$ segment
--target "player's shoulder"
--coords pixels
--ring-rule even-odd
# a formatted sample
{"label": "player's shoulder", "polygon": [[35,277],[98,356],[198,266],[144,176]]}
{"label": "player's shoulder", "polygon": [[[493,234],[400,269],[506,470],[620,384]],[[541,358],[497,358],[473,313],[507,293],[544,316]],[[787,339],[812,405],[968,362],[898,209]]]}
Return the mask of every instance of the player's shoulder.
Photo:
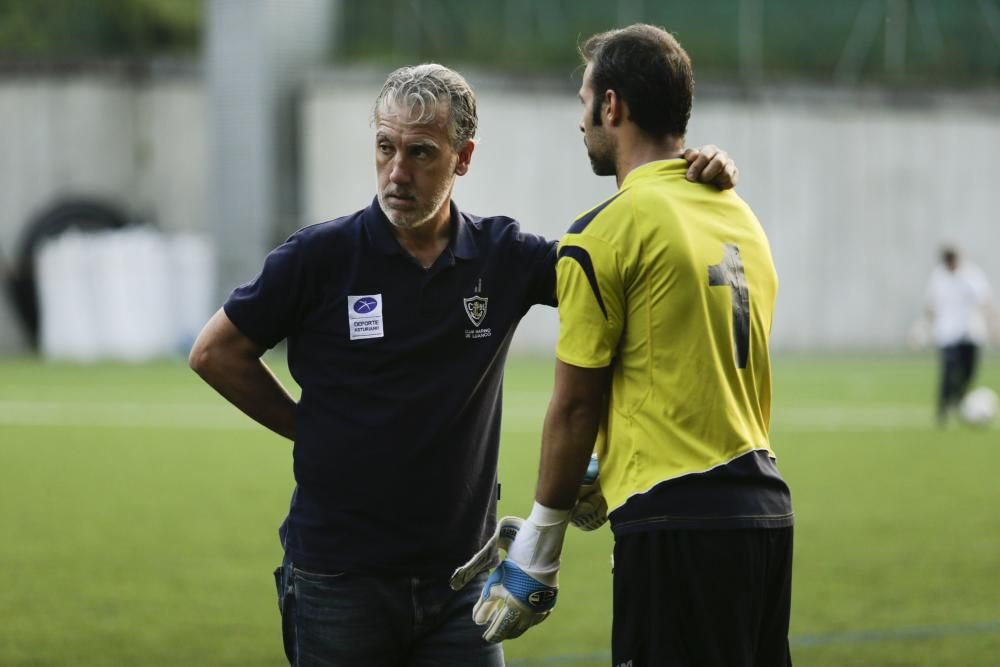
{"label": "player's shoulder", "polygon": [[634,195],[631,188],[621,190],[590,209],[579,215],[570,226],[566,234],[582,234],[587,233],[592,234],[601,229],[606,225],[619,220],[623,214],[630,212],[631,208],[631,199]]}
{"label": "player's shoulder", "polygon": [[592,256],[596,253],[604,256],[608,259],[622,255],[628,256],[636,252],[639,231],[636,224],[636,211],[635,200],[638,193],[631,187],[625,187],[576,218],[561,239],[561,247],[576,246],[584,247]]}

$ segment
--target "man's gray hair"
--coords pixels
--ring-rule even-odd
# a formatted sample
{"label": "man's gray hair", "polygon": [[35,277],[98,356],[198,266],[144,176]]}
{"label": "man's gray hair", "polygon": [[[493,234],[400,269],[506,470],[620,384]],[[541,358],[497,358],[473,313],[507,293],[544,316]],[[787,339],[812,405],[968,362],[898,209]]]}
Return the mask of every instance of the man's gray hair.
{"label": "man's gray hair", "polygon": [[441,111],[446,108],[448,112],[447,130],[453,147],[456,151],[475,137],[478,121],[475,95],[470,85],[458,72],[438,64],[431,63],[399,68],[389,75],[375,102],[373,116],[375,123],[381,113],[389,112],[396,108],[409,111],[408,122],[429,123],[436,121]]}

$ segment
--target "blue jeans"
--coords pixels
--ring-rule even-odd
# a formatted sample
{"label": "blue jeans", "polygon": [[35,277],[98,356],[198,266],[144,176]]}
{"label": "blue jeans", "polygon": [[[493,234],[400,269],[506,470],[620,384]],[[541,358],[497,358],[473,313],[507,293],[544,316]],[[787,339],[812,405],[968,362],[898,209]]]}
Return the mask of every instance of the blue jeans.
{"label": "blue jeans", "polygon": [[314,574],[297,569],[291,564],[284,564],[275,571],[285,650],[291,667],[504,667],[502,647],[482,640],[483,629],[473,624],[472,611],[487,576],[485,572],[459,592],[451,591],[447,579],[382,576],[355,574]]}

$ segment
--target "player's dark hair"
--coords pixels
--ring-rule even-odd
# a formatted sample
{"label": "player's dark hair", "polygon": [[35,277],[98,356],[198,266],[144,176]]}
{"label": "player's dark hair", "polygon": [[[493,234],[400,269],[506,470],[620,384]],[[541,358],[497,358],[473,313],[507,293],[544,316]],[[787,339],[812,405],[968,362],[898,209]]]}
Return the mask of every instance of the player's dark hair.
{"label": "player's dark hair", "polygon": [[586,64],[593,64],[591,80],[594,93],[593,124],[600,125],[601,102],[605,91],[612,90],[628,105],[630,120],[646,133],[655,138],[685,135],[693,100],[693,73],[690,58],[674,37],[661,28],[645,24],[635,24],[628,27],[597,34],[586,40],[578,49]]}

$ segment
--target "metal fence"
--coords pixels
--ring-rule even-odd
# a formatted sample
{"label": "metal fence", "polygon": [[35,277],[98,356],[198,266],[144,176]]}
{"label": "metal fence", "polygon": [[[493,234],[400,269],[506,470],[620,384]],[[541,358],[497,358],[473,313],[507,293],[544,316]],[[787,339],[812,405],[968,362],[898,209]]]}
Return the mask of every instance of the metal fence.
{"label": "metal fence", "polygon": [[[386,64],[429,59],[506,71],[565,71],[577,65],[574,43],[595,32],[639,21],[663,25],[676,34],[695,61],[700,78],[741,81],[751,85],[762,80],[793,79],[855,83],[927,84],[967,87],[1000,82],[1000,0],[581,0],[494,0],[487,2],[460,0],[329,0],[337,36],[329,50],[336,61],[374,61]],[[0,0],[0,64],[51,59],[151,58],[164,53],[196,54],[203,40],[206,0]],[[249,14],[268,0],[241,0],[242,10]]]}
{"label": "metal fence", "polygon": [[492,2],[465,2],[461,0],[369,0],[365,2],[343,2],[336,56],[351,61],[385,61],[438,60],[477,64],[503,70],[566,69],[577,63],[573,42],[598,31],[638,21],[662,25],[675,33],[694,59],[700,77],[755,82],[763,78],[804,78],[823,81],[854,82],[876,81],[897,84],[928,82],[961,86],[1000,80],[1000,2],[996,0],[839,0],[832,2],[793,0],[708,0],[704,2],[639,0],[499,0]]}

